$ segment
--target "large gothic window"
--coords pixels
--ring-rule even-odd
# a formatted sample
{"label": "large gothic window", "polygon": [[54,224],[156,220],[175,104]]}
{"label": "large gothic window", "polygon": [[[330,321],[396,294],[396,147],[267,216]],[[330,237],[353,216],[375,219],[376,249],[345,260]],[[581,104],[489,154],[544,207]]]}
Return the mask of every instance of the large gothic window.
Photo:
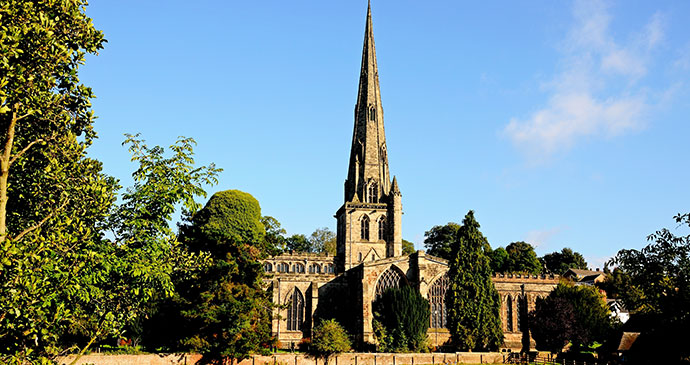
{"label": "large gothic window", "polygon": [[375,299],[378,299],[387,289],[394,288],[399,288],[403,286],[407,285],[407,281],[403,273],[399,270],[395,268],[391,267],[383,272],[379,278],[376,285],[375,295]]}
{"label": "large gothic window", "polygon": [[370,220],[368,216],[364,215],[361,220],[361,239],[364,240],[369,240],[369,232]]}
{"label": "large gothic window", "polygon": [[525,296],[521,295],[517,297],[517,323],[518,331],[523,332],[524,330],[524,325],[526,308],[526,304],[527,304]]}
{"label": "large gothic window", "polygon": [[430,318],[431,322],[430,324],[431,328],[447,328],[447,313],[445,301],[446,294],[449,284],[449,279],[446,273],[444,275],[436,280],[429,289],[429,300],[431,312]]}
{"label": "large gothic window", "polygon": [[507,332],[512,332],[514,331],[513,322],[513,302],[512,298],[509,294],[506,299],[506,321],[507,327],[506,325]]}
{"label": "large gothic window", "polygon": [[287,320],[287,331],[301,331],[304,318],[304,314],[305,304],[303,296],[299,290],[295,288],[290,300],[288,307]]}
{"label": "large gothic window", "polygon": [[381,217],[378,222],[378,239],[381,240],[385,240],[386,234],[386,221],[385,217]]}

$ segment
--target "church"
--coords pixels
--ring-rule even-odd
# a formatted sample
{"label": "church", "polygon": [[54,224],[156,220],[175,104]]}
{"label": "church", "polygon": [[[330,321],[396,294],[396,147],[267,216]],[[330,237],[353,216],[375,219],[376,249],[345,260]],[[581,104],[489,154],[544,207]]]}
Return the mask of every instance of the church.
{"label": "church", "polygon": [[[319,254],[287,253],[267,259],[263,266],[267,274],[266,283],[274,302],[282,307],[275,308],[272,320],[272,332],[283,348],[293,348],[310,337],[317,318],[334,318],[354,336],[354,346],[363,349],[372,348],[376,343],[372,326],[373,315],[372,302],[386,290],[393,287],[412,286],[428,299],[431,308],[429,342],[433,346],[443,346],[450,338],[446,323],[445,295],[448,285],[448,264],[446,260],[425,254],[422,250],[407,256],[402,254],[402,194],[396,178],[391,178],[388,163],[383,111],[372,23],[370,4],[367,12],[358,91],[354,113],[354,126],[348,171],[344,186],[344,202],[334,215],[337,221],[337,251],[335,256]],[[505,338],[503,348],[517,350],[522,349],[523,337],[524,313],[534,308],[536,298],[547,296],[558,283],[558,276],[533,276],[525,274],[497,274],[491,278],[501,298],[501,321]]]}

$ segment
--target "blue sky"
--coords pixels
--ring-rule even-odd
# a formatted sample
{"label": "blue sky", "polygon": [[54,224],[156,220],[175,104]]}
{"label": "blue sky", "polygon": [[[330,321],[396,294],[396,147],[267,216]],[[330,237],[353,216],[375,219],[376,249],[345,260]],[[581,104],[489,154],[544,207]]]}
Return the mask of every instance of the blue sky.
{"label": "blue sky", "polygon": [[[372,8],[391,173],[397,176],[403,196],[403,237],[423,248],[423,233],[432,226],[460,220],[472,208],[493,248],[521,239],[534,244],[539,255],[569,247],[584,254],[593,267],[623,248],[642,248],[647,235],[662,227],[676,228],[671,216],[689,210],[688,137],[690,133],[690,1],[563,1],[487,2],[373,0]],[[92,1],[86,11],[109,41],[98,57],[89,57],[80,79],[95,90],[98,139],[89,152],[104,163],[105,171],[129,185],[134,168],[122,143],[124,133],[141,133],[150,145],[170,145],[180,135],[197,139],[197,162],[224,167],[219,184],[208,190],[240,189],[256,196],[264,214],[276,217],[290,233],[310,233],[319,226],[335,229],[334,213],[341,206],[347,169],[367,1],[170,1]]]}

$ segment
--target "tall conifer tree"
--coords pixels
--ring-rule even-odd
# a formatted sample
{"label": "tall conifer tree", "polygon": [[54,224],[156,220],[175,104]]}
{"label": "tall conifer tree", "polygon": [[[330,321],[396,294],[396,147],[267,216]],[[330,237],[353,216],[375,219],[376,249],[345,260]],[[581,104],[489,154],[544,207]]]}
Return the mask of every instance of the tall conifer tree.
{"label": "tall conifer tree", "polygon": [[503,341],[500,317],[500,303],[499,296],[491,280],[491,274],[490,261],[487,255],[488,242],[479,230],[480,224],[475,220],[474,213],[471,209],[465,217],[456,239],[451,246],[451,251],[449,275],[450,285],[447,294],[449,328],[453,342],[460,350],[497,350]]}

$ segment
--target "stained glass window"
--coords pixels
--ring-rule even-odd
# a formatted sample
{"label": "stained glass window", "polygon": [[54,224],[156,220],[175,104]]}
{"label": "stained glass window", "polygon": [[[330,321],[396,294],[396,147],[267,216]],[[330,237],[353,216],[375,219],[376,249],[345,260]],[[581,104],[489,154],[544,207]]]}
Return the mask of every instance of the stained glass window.
{"label": "stained glass window", "polygon": [[299,290],[300,289],[295,288],[290,300],[288,307],[287,322],[287,329],[290,331],[301,331],[304,317],[304,309],[305,305],[303,296]]}
{"label": "stained glass window", "polygon": [[449,284],[449,280],[447,274],[444,274],[443,276],[434,281],[434,282],[429,289],[429,300],[431,308],[430,323],[431,328],[447,328],[447,313],[445,301],[446,294]]}

